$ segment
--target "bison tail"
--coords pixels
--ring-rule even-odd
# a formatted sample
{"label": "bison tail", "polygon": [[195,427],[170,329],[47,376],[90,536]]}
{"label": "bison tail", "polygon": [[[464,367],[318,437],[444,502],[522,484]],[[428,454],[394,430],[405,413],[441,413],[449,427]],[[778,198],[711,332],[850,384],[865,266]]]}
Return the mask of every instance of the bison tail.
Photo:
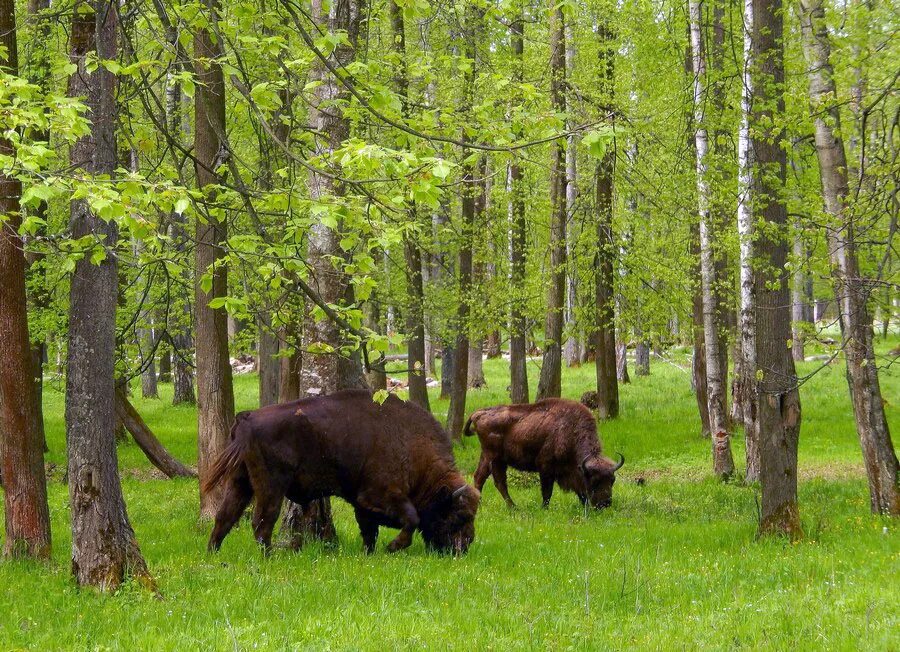
{"label": "bison tail", "polygon": [[242,419],[238,418],[232,427],[230,443],[221,453],[209,470],[207,476],[202,481],[202,489],[203,493],[207,493],[217,486],[221,482],[224,477],[232,472],[243,462],[243,458],[246,448],[245,439],[236,437],[236,429]]}
{"label": "bison tail", "polygon": [[[471,429],[472,421],[472,415],[467,420],[464,429],[464,436],[473,436],[474,434]],[[474,417],[474,412],[473,415]]]}

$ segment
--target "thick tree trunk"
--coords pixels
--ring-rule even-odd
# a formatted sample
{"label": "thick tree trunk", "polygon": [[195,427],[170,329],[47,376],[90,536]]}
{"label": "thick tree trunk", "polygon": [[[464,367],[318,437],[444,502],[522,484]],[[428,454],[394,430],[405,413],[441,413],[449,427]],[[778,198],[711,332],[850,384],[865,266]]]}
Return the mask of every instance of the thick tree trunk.
{"label": "thick tree trunk", "polygon": [[[509,219],[510,281],[512,293],[510,320],[510,399],[512,403],[529,403],[529,394],[527,370],[527,328],[525,314],[525,257],[527,225],[525,211],[523,172],[520,160],[514,156],[508,171],[508,184],[510,192],[509,209]],[[523,81],[524,56],[524,19],[522,10],[520,7],[510,25],[510,35],[514,61],[513,76],[518,85]]]}
{"label": "thick tree trunk", "polygon": [[[615,149],[611,145],[597,165],[596,174],[595,207],[597,219],[597,243],[595,281],[595,308],[596,330],[594,334],[594,341],[597,387],[598,415],[602,419],[616,418],[619,413],[619,402],[616,358],[614,280],[614,264],[617,248],[613,228],[613,189],[615,166]],[[599,42],[598,88],[600,89],[602,106],[611,113],[614,105],[614,83],[615,45],[612,32],[606,23],[601,23],[597,31]]]}
{"label": "thick tree trunk", "polygon": [[161,383],[172,383],[172,361],[171,350],[167,347],[160,346],[159,355],[158,382]]}
{"label": "thick tree trunk", "polygon": [[174,346],[173,355],[174,359],[173,394],[173,405],[187,404],[192,406],[197,402],[194,391],[194,375],[191,361],[193,357],[193,339],[189,331],[185,329],[178,332],[173,338]]}
{"label": "thick tree trunk", "polygon": [[[317,321],[308,313],[302,335],[303,358],[301,372],[301,394],[326,394],[351,387],[367,387],[358,355],[346,357],[340,353],[345,337],[338,325],[328,319]],[[330,163],[335,152],[349,136],[349,124],[340,107],[349,95],[322,63],[317,62],[310,72],[311,81],[319,82],[311,94],[313,100],[308,117],[310,130],[318,136],[315,153]],[[340,245],[340,223],[333,229],[318,221],[310,230],[307,257],[311,272],[311,285],[322,300],[331,305],[346,305],[352,302],[352,292],[345,272],[340,266],[345,255]],[[332,3],[327,9],[319,0],[313,0],[311,16],[318,27],[330,33],[345,32],[348,40],[336,47],[329,57],[330,63],[342,69],[354,60],[364,6],[356,0]],[[330,501],[326,498],[305,506],[289,503],[282,527],[293,546],[310,539],[334,540],[335,532],[331,517]],[[310,170],[307,183],[312,201],[327,203],[344,194],[343,185],[332,177]],[[329,346],[332,352],[315,352],[322,345]]]}
{"label": "thick tree trunk", "polygon": [[885,413],[874,350],[872,322],[867,302],[871,288],[861,274],[856,251],[856,226],[847,203],[848,186],[847,162],[841,130],[839,107],[834,102],[836,91],[830,56],[830,43],[821,0],[801,0],[801,21],[804,49],[809,69],[811,99],[815,117],[815,141],[826,210],[830,219],[826,229],[832,265],[832,276],[842,333],[842,344],[846,360],[848,386],[868,477],[872,512],[900,516],[900,472]]}
{"label": "thick tree trunk", "polygon": [[[21,222],[20,203],[22,184],[14,177],[0,173],[0,237],[0,365],[0,478],[3,484],[5,527],[4,555],[18,557],[49,558],[51,551],[51,537],[43,452],[44,446],[42,431],[38,426],[41,414],[35,410],[35,370],[29,338],[25,280],[26,261],[23,242],[18,233]],[[13,76],[18,75],[17,43],[14,1],[0,0],[0,44],[5,50],[5,61],[0,61],[0,71]],[[0,156],[15,157],[14,149],[9,140],[0,137]]]}
{"label": "thick tree trunk", "polygon": [[705,109],[704,86],[707,80],[700,0],[692,0],[689,4],[690,12],[694,91],[694,116],[697,192],[699,207],[699,233],[701,286],[706,373],[706,384],[710,431],[712,440],[713,473],[722,478],[728,478],[734,473],[734,466],[731,450],[727,406],[727,380],[723,375],[721,329],[717,282],[717,263],[714,252],[715,227],[710,208],[711,201],[709,181],[710,155]]}
{"label": "thick tree trunk", "polygon": [[261,408],[278,402],[281,358],[277,357],[279,349],[279,343],[277,335],[272,328],[270,313],[264,312],[257,317],[258,343],[257,357],[259,386],[259,404]]}
{"label": "thick tree trunk", "polygon": [[740,414],[745,434],[746,482],[756,482],[759,478],[759,439],[757,423],[756,380],[757,365],[756,356],[756,311],[755,274],[753,258],[755,254],[754,239],[755,234],[753,149],[750,132],[750,119],[752,111],[753,87],[752,61],[753,51],[752,33],[754,0],[744,0],[743,23],[743,61],[741,95],[741,118],[738,141],[738,192],[737,223],[740,251],[740,305],[738,322],[740,357],[740,364],[735,363],[734,401],[740,404]]}
{"label": "thick tree trunk", "polygon": [[441,351],[441,374],[440,397],[441,400],[449,399],[452,393],[453,382],[456,354],[455,347],[455,343],[451,341],[444,341]]}
{"label": "thick tree trunk", "polygon": [[786,156],[782,129],[784,110],[784,75],[783,10],[781,0],[753,0],[753,76],[754,104],[751,116],[752,144],[755,164],[760,171],[755,185],[760,191],[754,198],[755,208],[763,225],[756,240],[757,254],[763,264],[755,275],[757,304],[756,325],[757,383],[757,401],[761,494],[760,534],[782,534],[793,538],[802,535],[797,498],[797,454],[801,415],[800,399],[794,362],[786,343],[791,339],[790,299],[786,267],[788,246],[782,234],[787,224],[787,213],[782,191],[785,182]]}
{"label": "thick tree trunk", "polygon": [[616,342],[616,377],[618,382],[624,384],[630,383],[630,379],[628,371],[627,360],[627,344],[623,341]]}
{"label": "thick tree trunk", "polygon": [[[638,339],[638,341],[635,347],[635,372],[636,376],[650,376],[650,345],[646,340]],[[640,338],[641,333],[637,333],[638,337]]]}
{"label": "thick tree trunk", "polygon": [[[115,326],[118,287],[117,258],[113,253],[95,266],[87,256],[77,262],[71,280],[65,422],[68,463],[67,467],[72,527],[72,569],[77,583],[113,592],[129,575],[153,586],[128,518],[120,482],[115,441],[115,386],[114,382]],[[72,97],[86,97],[92,121],[91,132],[72,145],[70,156],[72,164],[94,174],[113,175],[116,168],[116,77],[103,66],[89,74],[85,59],[93,50],[101,60],[116,60],[118,15],[117,4],[96,0],[92,13],[75,12],[71,35],[72,60],[78,69],[70,76],[68,94]],[[71,203],[70,229],[74,239],[89,236],[102,240],[107,249],[114,250],[118,236],[116,223],[103,221],[90,211],[87,201],[79,198]]]}
{"label": "thick tree trunk", "polygon": [[281,340],[292,347],[292,352],[288,355],[280,357],[279,368],[279,380],[278,403],[284,403],[296,400],[300,397],[300,377],[302,366],[302,355],[298,348],[300,344],[295,335],[290,329],[284,328],[280,336]]}
{"label": "thick tree trunk", "polygon": [[[234,398],[228,344],[228,318],[224,308],[210,308],[211,300],[228,295],[226,266],[215,264],[226,256],[223,247],[227,237],[226,223],[220,220],[216,210],[207,210],[204,219],[198,218],[196,225],[195,268],[195,335],[198,414],[198,471],[200,479],[200,518],[213,518],[218,507],[220,486],[206,492],[201,489],[213,463],[228,444],[230,428],[234,418]],[[195,33],[194,45],[198,82],[195,99],[195,131],[194,146],[196,181],[211,206],[215,199],[215,191],[208,187],[220,183],[216,170],[224,162],[225,100],[223,72],[218,60],[222,55],[222,42],[208,29],[200,29]],[[218,20],[219,9],[218,0],[204,0],[203,5],[207,20],[212,23]],[[212,274],[212,285],[208,293],[202,289],[202,278],[207,274]]]}
{"label": "thick tree trunk", "polygon": [[115,406],[117,416],[153,465],[169,478],[180,477],[197,477],[196,473],[176,459],[163,445],[158,439],[130,402],[121,387],[116,389]]}
{"label": "thick tree trunk", "polygon": [[[536,398],[560,397],[561,390],[562,345],[566,282],[566,189],[567,185],[566,174],[565,140],[560,139],[551,144],[550,190],[551,221],[550,242],[550,262],[546,320],[543,349],[543,359]],[[551,11],[550,28],[550,71],[551,79],[550,98],[553,109],[561,116],[566,110],[565,93],[566,76],[565,71],[565,23],[562,6],[553,3]]]}

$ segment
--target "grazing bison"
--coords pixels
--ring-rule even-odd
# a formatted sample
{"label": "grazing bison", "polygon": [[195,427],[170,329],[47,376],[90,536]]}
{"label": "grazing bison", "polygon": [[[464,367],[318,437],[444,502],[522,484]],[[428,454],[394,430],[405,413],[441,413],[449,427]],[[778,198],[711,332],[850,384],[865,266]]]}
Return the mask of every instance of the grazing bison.
{"label": "grazing bison", "polygon": [[367,390],[349,390],[240,413],[236,418],[229,445],[215,463],[205,484],[207,491],[224,481],[225,485],[208,548],[215,552],[255,495],[252,523],[256,539],[269,551],[273,529],[285,497],[302,505],[326,496],[340,496],[352,504],[367,552],[374,551],[380,526],[402,529],[387,549],[393,552],[410,546],[415,529],[420,530],[427,546],[438,551],[465,552],[474,538],[474,521],[481,494],[467,484],[456,468],[448,436],[429,412],[392,396],[379,405]]}
{"label": "grazing bison", "polygon": [[475,477],[475,486],[480,492],[489,474],[493,475],[496,487],[509,506],[515,506],[508,493],[506,475],[507,467],[539,473],[544,507],[548,507],[555,482],[564,490],[575,492],[583,503],[588,503],[597,509],[610,506],[615,473],[624,463],[624,457],[617,463],[603,456],[593,414],[580,403],[566,399],[550,398],[527,404],[497,406],[478,410],[469,417],[465,427],[465,434],[471,436],[474,430],[480,441],[482,451]]}

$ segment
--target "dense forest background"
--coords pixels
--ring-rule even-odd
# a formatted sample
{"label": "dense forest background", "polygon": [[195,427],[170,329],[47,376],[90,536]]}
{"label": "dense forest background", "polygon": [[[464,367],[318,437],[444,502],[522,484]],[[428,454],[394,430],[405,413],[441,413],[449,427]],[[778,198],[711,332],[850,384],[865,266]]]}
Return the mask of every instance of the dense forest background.
{"label": "dense forest background", "polygon": [[[874,513],[900,514],[899,473],[878,376],[898,355],[875,349],[900,320],[897,245],[900,130],[900,23],[896,3],[880,1],[566,0],[559,3],[320,0],[1,1],[0,6],[0,212],[3,222],[0,244],[0,394],[8,553],[46,556],[50,541],[43,459],[42,383],[64,386],[75,578],[81,583],[115,587],[130,573],[150,580],[126,513],[116,462],[116,432],[127,426],[174,475],[195,473],[170,456],[136,412],[129,392],[158,397],[158,382],[174,382],[174,403],[198,403],[197,472],[201,479],[227,440],[235,411],[232,359],[243,359],[258,372],[260,405],[351,387],[370,386],[378,401],[390,387],[427,409],[432,378],[450,400],[445,425],[455,439],[463,429],[468,389],[484,385],[483,358],[509,358],[508,401],[560,396],[563,368],[591,364],[597,369],[594,394],[585,398],[604,420],[620,415],[619,384],[650,371],[650,358],[678,366],[677,350],[688,347],[699,431],[710,439],[710,474],[761,483],[760,532],[801,536],[797,496],[797,443],[802,427],[799,388],[828,364],[844,365]],[[314,512],[285,515],[301,531],[321,532],[332,516],[324,501]],[[747,459],[734,459],[731,437],[744,432]],[[218,498],[203,494],[199,514],[211,516]],[[809,349],[819,364],[796,371]]]}

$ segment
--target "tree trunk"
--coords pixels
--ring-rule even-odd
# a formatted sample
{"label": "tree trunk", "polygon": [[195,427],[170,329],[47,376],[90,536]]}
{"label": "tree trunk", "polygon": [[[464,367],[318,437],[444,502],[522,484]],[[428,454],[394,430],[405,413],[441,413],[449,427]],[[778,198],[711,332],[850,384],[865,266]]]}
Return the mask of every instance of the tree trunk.
{"label": "tree trunk", "polygon": [[[0,215],[5,218],[0,224],[0,320],[0,456],[0,475],[4,490],[5,541],[3,551],[6,556],[49,558],[51,551],[51,537],[44,462],[42,430],[38,426],[42,414],[36,411],[34,374],[35,370],[29,338],[25,278],[26,262],[23,242],[18,233],[21,222],[20,202],[22,185],[14,176],[0,173]],[[5,50],[6,62],[0,62],[0,71],[13,76],[18,76],[17,40],[14,1],[0,0],[0,44]],[[15,157],[15,151],[10,141],[0,136],[0,156]]]}
{"label": "tree trunk", "polygon": [[[595,208],[597,219],[597,246],[595,272],[595,308],[596,330],[594,334],[595,363],[596,367],[598,414],[601,419],[615,419],[619,413],[619,401],[615,344],[614,262],[617,249],[613,228],[613,190],[615,166],[615,149],[611,145],[597,165],[596,176]],[[614,82],[615,44],[610,27],[604,22],[598,26],[599,51],[598,84],[603,109],[611,113],[614,106]]]}
{"label": "tree trunk", "polygon": [[[576,315],[578,288],[577,265],[574,256],[574,250],[577,239],[574,226],[578,191],[577,184],[577,136],[573,133],[567,137],[566,156],[566,217],[567,221],[566,256],[569,271],[567,275],[566,296],[565,329],[568,333],[563,353],[567,366],[572,367],[580,366],[582,355],[582,340],[579,336]],[[566,41],[565,56],[566,75],[570,76],[575,68],[576,49],[571,22],[565,28]],[[568,118],[567,129],[574,131],[577,125],[573,113],[574,109],[566,97],[566,103]]]}
{"label": "tree trunk", "polygon": [[734,466],[730,445],[730,437],[728,420],[726,379],[723,375],[722,357],[725,353],[721,347],[718,293],[716,276],[717,264],[713,250],[714,246],[715,228],[710,209],[711,202],[709,180],[710,174],[709,145],[705,111],[704,85],[707,81],[700,0],[691,0],[689,4],[690,12],[694,91],[694,122],[699,229],[700,261],[704,344],[705,350],[707,400],[712,441],[713,473],[722,478],[728,478],[734,473]]}
{"label": "tree trunk", "polygon": [[[805,248],[799,232],[794,235],[793,245],[794,265],[791,288],[792,322],[792,339],[791,350],[794,360],[802,362],[805,358],[805,349],[804,345],[807,331],[806,316],[806,303],[805,298],[806,280],[802,262],[805,257]],[[795,226],[799,230],[799,223]]]}
{"label": "tree trunk", "polygon": [[900,516],[900,472],[885,413],[874,350],[872,322],[868,306],[868,298],[872,288],[861,275],[856,252],[856,225],[847,203],[848,185],[846,156],[841,132],[839,107],[834,103],[836,91],[830,56],[830,43],[821,0],[801,0],[801,20],[804,50],[809,68],[810,92],[815,117],[815,141],[826,211],[830,219],[826,231],[831,256],[833,285],[842,331],[842,345],[846,360],[849,391],[868,477],[872,512]]}
{"label": "tree trunk", "polygon": [[[77,262],[71,280],[65,422],[68,461],[67,466],[72,528],[72,569],[77,583],[113,592],[130,574],[149,586],[153,585],[130,523],[121,489],[115,441],[115,324],[118,284],[117,257],[111,254],[98,264],[91,264],[89,255]],[[101,60],[117,60],[118,5],[96,0],[92,13],[75,12],[71,34],[72,61],[78,67],[69,80],[68,96],[86,97],[92,123],[90,132],[71,147],[70,162],[92,174],[113,176],[116,168],[116,77],[103,66],[88,73],[85,59],[93,50]],[[102,240],[105,248],[114,249],[118,235],[116,222],[102,220],[91,212],[86,200],[80,199],[71,202],[70,227],[73,239],[89,236]]]}
{"label": "tree trunk", "polygon": [[193,339],[188,329],[177,332],[173,339],[174,345],[173,405],[187,404],[193,406],[196,402],[194,390],[194,375],[191,360],[193,356]]}
{"label": "tree trunk", "polygon": [[451,341],[444,341],[441,351],[441,374],[440,397],[441,400],[449,399],[452,393],[455,362],[456,356],[455,343]]}
{"label": "tree trunk", "polygon": [[[477,165],[467,151],[463,151],[462,182],[460,245],[457,274],[459,286],[459,303],[456,316],[456,325],[457,334],[454,349],[452,384],[446,424],[448,433],[455,440],[460,439],[465,419],[466,401],[468,384],[469,328],[470,299],[469,295],[472,277],[472,245],[476,208],[476,196],[481,186],[476,179]],[[464,94],[460,111],[463,116],[471,116],[474,99],[477,61],[476,40],[481,31],[482,11],[472,4],[468,4],[465,11],[466,45],[466,56],[471,64],[465,73]],[[462,135],[463,142],[469,142],[469,135],[464,128]]]}
{"label": "tree trunk", "polygon": [[[52,20],[47,11],[50,7],[50,0],[28,0],[28,20],[33,23],[36,43],[30,69],[32,73],[29,80],[47,93],[53,83],[53,58],[54,46],[50,37]],[[46,357],[47,347],[44,338],[32,339],[31,346],[32,372],[34,383],[32,423],[37,432],[43,450],[47,451],[43,413],[43,365]],[[48,309],[51,303],[51,295],[47,286],[45,254],[37,252],[26,253],[26,286],[32,290],[28,296],[37,312]],[[42,200],[31,210],[36,217],[47,220],[48,204]],[[50,143],[50,131],[46,130],[33,133],[32,141]],[[37,237],[45,236],[47,231],[46,225],[38,226]]]}
{"label": "tree trunk", "polygon": [[624,341],[616,342],[616,377],[618,382],[624,384],[630,383],[630,379],[627,364],[627,346]]}
{"label": "tree trunk", "polygon": [[757,421],[756,382],[757,363],[756,358],[756,304],[754,258],[755,254],[754,175],[753,149],[750,132],[753,92],[753,72],[752,68],[753,44],[752,36],[754,0],[744,0],[743,25],[743,61],[741,95],[741,118],[738,141],[738,192],[737,223],[740,251],[740,289],[739,330],[740,364],[736,360],[734,396],[736,402],[740,403],[740,413],[745,432],[746,482],[756,482],[759,478],[759,439]]}
{"label": "tree trunk", "polygon": [[138,329],[138,334],[139,346],[141,353],[141,361],[143,366],[143,370],[141,374],[141,384],[142,398],[158,399],[159,397],[154,351],[154,330],[151,324],[144,328]]}
{"label": "tree trunk", "polygon": [[484,340],[479,338],[475,340],[471,343],[469,348],[468,371],[468,378],[467,383],[470,388],[480,388],[485,386],[486,382],[483,369],[483,358]]}
{"label": "tree trunk", "polygon": [[273,332],[271,316],[267,311],[257,316],[258,342],[257,359],[259,383],[259,404],[261,408],[278,402],[279,395],[280,367],[281,358],[276,357],[279,350],[279,343],[277,335]]}
{"label": "tree trunk", "polygon": [[[514,153],[509,167],[508,184],[510,193],[509,208],[510,235],[509,239],[510,261],[510,282],[512,295],[510,317],[510,399],[512,403],[529,403],[529,394],[527,368],[527,328],[525,314],[525,257],[527,226],[525,210],[523,172],[520,161]],[[513,77],[518,89],[523,80],[524,58],[524,11],[520,5],[510,26],[511,44],[514,58]]]}
{"label": "tree trunk", "polygon": [[[208,492],[202,490],[212,464],[229,442],[229,431],[234,418],[234,398],[228,344],[228,318],[224,308],[211,308],[209,302],[227,295],[227,274],[225,266],[215,264],[226,256],[223,247],[227,238],[226,225],[213,210],[207,210],[204,220],[197,218],[195,256],[195,335],[198,414],[198,471],[200,479],[200,518],[213,518],[220,499],[221,485]],[[210,204],[215,201],[215,190],[211,187],[220,182],[216,170],[224,163],[225,99],[223,72],[219,62],[223,47],[221,41],[208,29],[198,29],[194,38],[195,60],[198,82],[195,98],[195,131],[194,146],[196,182]],[[205,17],[211,25],[219,19],[219,0],[203,0]],[[208,274],[212,274],[212,283],[209,293],[202,289],[202,278]]]}
{"label": "tree trunk", "polygon": [[[635,348],[635,370],[636,376],[650,376],[650,344],[645,340],[639,339]],[[637,334],[640,338],[640,333]]]}
{"label": "tree trunk", "polygon": [[282,348],[289,346],[293,349],[289,355],[281,356],[279,360],[279,380],[278,403],[284,403],[296,400],[300,397],[300,377],[302,366],[302,355],[299,349],[300,343],[292,328],[283,328],[280,335]]}
{"label": "tree trunk", "polygon": [[785,183],[786,155],[783,147],[784,135],[781,129],[784,113],[783,13],[781,0],[753,0],[753,78],[754,104],[751,116],[752,145],[755,163],[761,171],[755,184],[759,191],[754,197],[755,210],[765,228],[760,228],[755,246],[762,265],[755,275],[757,306],[756,330],[757,380],[756,386],[760,466],[761,497],[760,534],[782,534],[793,538],[802,535],[797,498],[797,451],[801,418],[800,399],[794,362],[786,343],[791,337],[790,300],[786,268],[787,246],[782,234],[787,224],[787,213],[782,192]]}
{"label": "tree trunk", "polygon": [[171,351],[167,345],[164,349],[161,345],[159,353],[159,360],[158,381],[161,383],[172,383],[172,360]]}
{"label": "tree trunk", "polygon": [[169,478],[180,477],[197,477],[196,473],[176,459],[161,443],[127,398],[122,388],[116,388],[115,407],[118,417],[152,464]]}
{"label": "tree trunk", "polygon": [[[302,335],[304,353],[301,371],[301,392],[308,394],[328,394],[342,389],[367,386],[357,354],[348,358],[341,354],[341,348],[346,344],[344,335],[338,325],[328,319],[317,321],[308,312]],[[315,153],[330,163],[336,151],[349,136],[349,122],[341,109],[349,94],[321,62],[316,62],[310,72],[311,81],[319,82],[311,93],[312,101],[308,118],[310,130],[318,136]],[[345,255],[340,245],[340,222],[334,230],[320,221],[310,228],[307,256],[311,271],[311,285],[322,300],[331,305],[347,305],[352,302],[351,290],[345,271],[340,267]],[[364,6],[356,0],[348,0],[325,7],[319,0],[314,0],[311,9],[312,21],[327,33],[346,32],[347,40],[336,47],[329,57],[329,63],[343,69],[354,60]],[[289,502],[282,527],[294,547],[309,539],[335,540],[336,536],[331,517],[330,501],[326,498],[302,506]],[[307,180],[310,198],[315,202],[327,203],[344,194],[344,186],[334,178],[311,170]],[[330,348],[332,352],[315,352],[322,345]]]}
{"label": "tree trunk", "polygon": [[[550,263],[546,320],[543,349],[543,358],[536,398],[560,397],[561,393],[562,344],[566,281],[566,189],[567,185],[566,172],[565,141],[559,138],[551,146],[550,187],[551,224],[550,239]],[[550,71],[551,79],[550,98],[553,111],[562,116],[566,111],[565,93],[566,76],[565,71],[565,23],[562,6],[552,4],[550,23]]]}

